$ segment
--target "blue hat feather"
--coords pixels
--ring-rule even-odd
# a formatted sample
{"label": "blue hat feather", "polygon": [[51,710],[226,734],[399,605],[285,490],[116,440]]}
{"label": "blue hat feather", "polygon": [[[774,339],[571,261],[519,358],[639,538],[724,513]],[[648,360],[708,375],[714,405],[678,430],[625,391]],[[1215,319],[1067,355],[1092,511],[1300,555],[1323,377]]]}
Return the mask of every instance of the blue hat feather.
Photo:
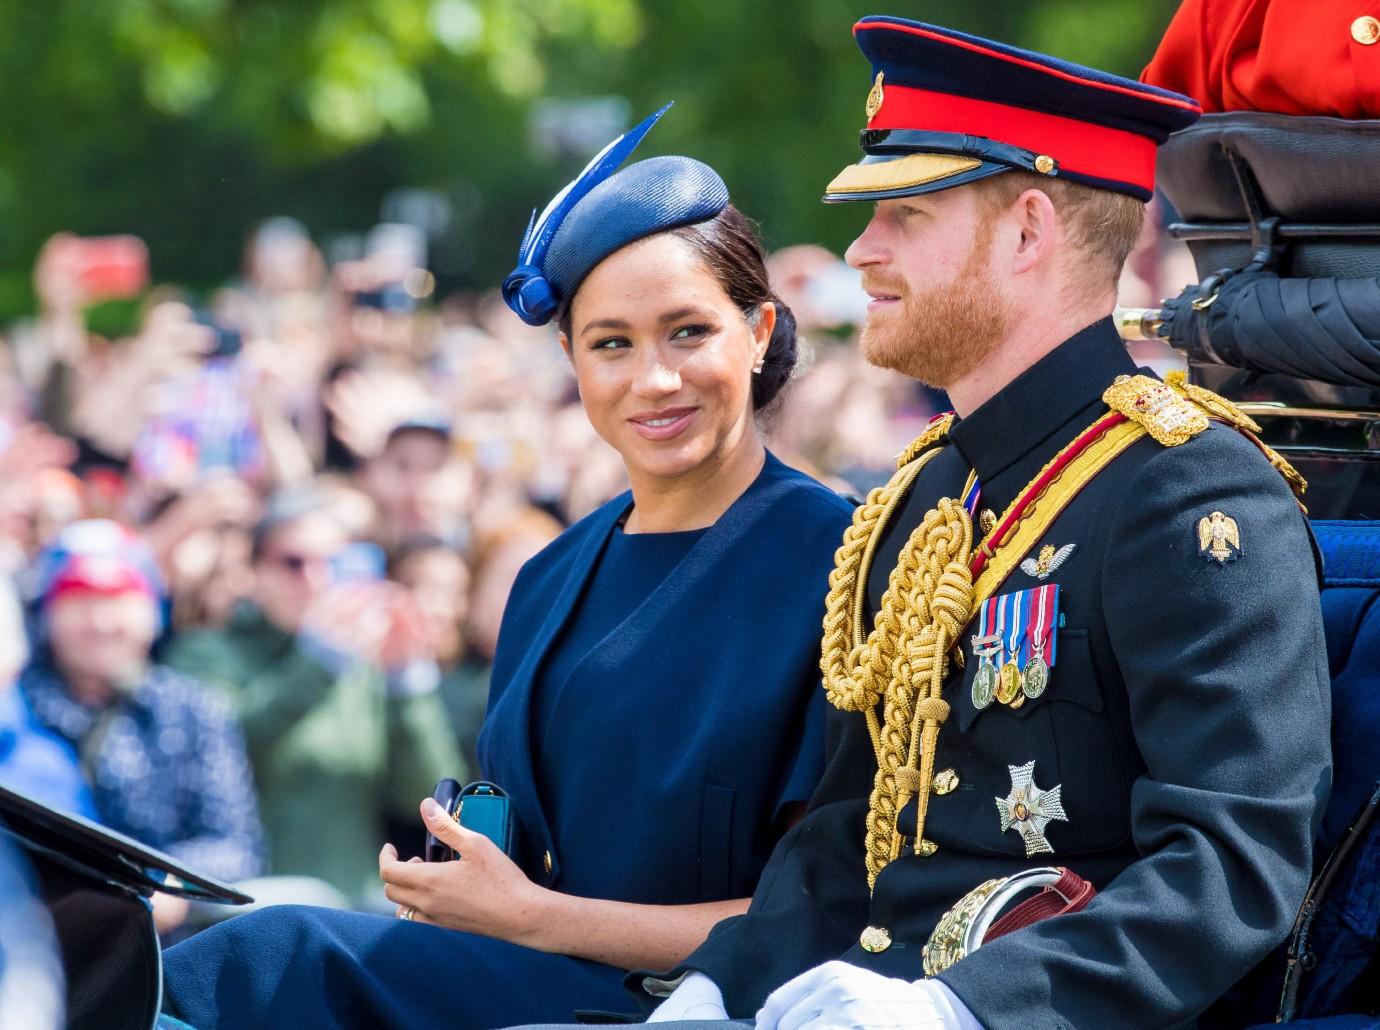
{"label": "blue hat feather", "polygon": [[682,157],[653,158],[616,171],[671,105],[667,105],[601,150],[578,177],[559,192],[539,215],[534,213],[525,232],[517,266],[503,282],[503,299],[518,316],[531,325],[546,325],[593,267],[621,247],[654,233],[712,218],[728,205],[728,191],[720,177],[703,163]]}

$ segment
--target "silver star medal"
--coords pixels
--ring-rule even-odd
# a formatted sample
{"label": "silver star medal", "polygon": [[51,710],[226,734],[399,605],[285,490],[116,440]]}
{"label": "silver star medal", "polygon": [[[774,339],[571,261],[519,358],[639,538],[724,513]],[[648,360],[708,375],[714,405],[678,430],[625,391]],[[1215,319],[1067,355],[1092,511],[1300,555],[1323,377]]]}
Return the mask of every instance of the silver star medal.
{"label": "silver star medal", "polygon": [[995,799],[1004,833],[1014,827],[1022,837],[1028,857],[1043,853],[1053,853],[1054,849],[1043,834],[1050,820],[1069,821],[1061,805],[1061,784],[1047,790],[1036,787],[1033,780],[1034,759],[1024,765],[1008,767],[1012,780],[1012,789],[1008,797]]}

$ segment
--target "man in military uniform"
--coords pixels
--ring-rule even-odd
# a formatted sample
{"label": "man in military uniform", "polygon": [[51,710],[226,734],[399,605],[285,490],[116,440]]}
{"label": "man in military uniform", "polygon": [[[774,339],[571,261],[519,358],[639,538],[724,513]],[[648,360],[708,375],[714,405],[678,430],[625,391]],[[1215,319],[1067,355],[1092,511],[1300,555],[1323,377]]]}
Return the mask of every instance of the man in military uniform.
{"label": "man in military uniform", "polygon": [[[946,389],[955,408],[902,455],[897,476],[859,509],[831,577],[823,650],[824,687],[836,708],[826,775],[805,819],[779,843],[747,914],[724,921],[676,971],[629,978],[649,1007],[670,994],[652,1020],[757,1016],[757,1027],[1092,1027],[1188,1024],[1285,937],[1309,879],[1313,832],[1329,791],[1329,698],[1315,561],[1291,468],[1252,437],[1249,420],[1226,402],[1180,380],[1164,384],[1131,362],[1110,321],[1119,269],[1140,231],[1159,141],[1197,119],[1197,104],[1179,95],[963,34],[893,18],[864,18],[854,35],[873,68],[863,160],[834,179],[826,200],[875,202],[872,218],[847,253],[872,298],[861,342],[870,361]],[[978,932],[1015,874],[1057,865],[1037,883],[1082,878],[1096,886],[1045,896],[1004,934]]]}

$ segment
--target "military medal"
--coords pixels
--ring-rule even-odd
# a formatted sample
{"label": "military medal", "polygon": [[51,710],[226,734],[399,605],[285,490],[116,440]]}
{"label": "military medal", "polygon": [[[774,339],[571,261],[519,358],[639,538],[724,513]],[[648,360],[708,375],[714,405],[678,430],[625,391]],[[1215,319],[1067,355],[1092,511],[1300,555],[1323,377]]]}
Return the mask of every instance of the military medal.
{"label": "military medal", "polygon": [[[998,684],[998,673],[992,659],[1002,651],[1000,637],[994,633],[972,637],[973,654],[980,659],[980,664],[974,675],[972,686],[972,701],[974,708],[980,711],[988,707],[995,696]],[[985,628],[985,617],[979,629],[980,635]]]}
{"label": "military medal", "polygon": [[[999,633],[1007,644],[1005,655],[1006,659],[999,672],[996,699],[1002,703],[1016,707],[1023,703],[1022,684],[1022,672],[1018,659],[1023,631],[1021,615],[1021,598],[1017,595],[1008,595],[999,598]],[[1010,617],[1010,629],[1008,634],[1007,625],[1008,609]]]}
{"label": "military medal", "polygon": [[1049,676],[1049,666],[1037,652],[1024,666],[1022,677],[1022,688],[1025,696],[1031,699],[1035,699],[1041,696],[1047,687]]}
{"label": "military medal", "polygon": [[1061,802],[1061,784],[1046,790],[1036,787],[1033,778],[1034,760],[1022,766],[1009,766],[1013,787],[1007,798],[995,798],[1003,832],[1015,828],[1023,840],[1027,858],[1042,853],[1051,853],[1055,851],[1045,836],[1045,829],[1050,821],[1068,821]]}
{"label": "military medal", "polygon": [[1048,648],[1052,639],[1054,622],[1057,611],[1057,584],[1051,584],[1034,589],[1030,603],[1030,657],[1023,669],[1023,690],[1027,698],[1034,699],[1041,697],[1048,685],[1050,674],[1050,665],[1046,658]]}

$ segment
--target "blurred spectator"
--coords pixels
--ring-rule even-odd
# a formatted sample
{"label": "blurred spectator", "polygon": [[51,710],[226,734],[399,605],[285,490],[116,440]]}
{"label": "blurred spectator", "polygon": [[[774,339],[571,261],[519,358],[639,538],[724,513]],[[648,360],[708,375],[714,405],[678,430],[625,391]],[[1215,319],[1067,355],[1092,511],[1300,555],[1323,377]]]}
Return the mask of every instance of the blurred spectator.
{"label": "blurred spectator", "polygon": [[551,515],[539,509],[529,507],[507,512],[503,519],[477,530],[476,566],[470,616],[470,640],[479,658],[490,663],[495,654],[504,609],[519,571],[526,562],[561,533],[562,527]]}
{"label": "blurred spectator", "polygon": [[16,684],[17,677],[27,660],[27,643],[22,613],[13,587],[6,581],[0,581],[0,784],[65,811],[96,819],[95,805],[75,751],[67,741],[35,720]]}
{"label": "blurred spectator", "polygon": [[264,221],[254,230],[245,249],[244,260],[245,288],[254,300],[266,303],[285,297],[314,294],[320,291],[325,282],[325,266],[321,253],[302,224],[293,218],[275,217]]}
{"label": "blurred spectator", "polygon": [[223,688],[241,718],[262,802],[272,873],[322,878],[358,903],[366,903],[378,889],[376,858],[386,815],[416,823],[416,806],[441,777],[466,775],[438,692],[435,653],[412,595],[398,585],[374,579],[383,569],[343,568],[343,558],[357,556],[322,492],[303,488],[272,498],[254,534],[251,555],[254,582],[251,600],[238,604],[225,630],[183,632],[168,645],[168,663]]}
{"label": "blurred spectator", "polygon": [[69,441],[56,436],[43,424],[24,423],[14,426],[0,421],[0,575],[13,576],[21,572],[41,540],[50,539],[62,525],[78,516],[81,510],[80,485],[63,466],[76,458],[76,450]]}
{"label": "blurred spectator", "polygon": [[441,670],[440,692],[450,718],[450,724],[469,769],[478,770],[476,742],[487,708],[490,662],[472,653],[464,632],[470,610],[471,573],[462,556],[452,547],[436,537],[418,537],[404,543],[392,556],[392,578],[409,590],[421,616],[429,647]]}
{"label": "blurred spectator", "polygon": [[442,419],[414,417],[391,428],[380,451],[365,462],[360,481],[377,506],[378,521],[373,537],[389,548],[416,536],[428,535],[456,543],[461,536],[460,525],[471,488],[467,469],[452,457],[450,425]]}
{"label": "blurred spectator", "polygon": [[[252,783],[239,730],[225,704],[200,683],[148,660],[160,623],[160,596],[150,554],[136,538],[112,522],[88,521],[71,524],[40,556],[36,570],[39,648],[20,678],[20,689],[38,721],[67,740],[76,751],[93,791],[97,816],[103,824],[161,850],[197,870],[229,881],[254,875],[260,870],[260,831]],[[161,933],[176,927],[186,915],[185,900],[156,894],[153,913]]]}

